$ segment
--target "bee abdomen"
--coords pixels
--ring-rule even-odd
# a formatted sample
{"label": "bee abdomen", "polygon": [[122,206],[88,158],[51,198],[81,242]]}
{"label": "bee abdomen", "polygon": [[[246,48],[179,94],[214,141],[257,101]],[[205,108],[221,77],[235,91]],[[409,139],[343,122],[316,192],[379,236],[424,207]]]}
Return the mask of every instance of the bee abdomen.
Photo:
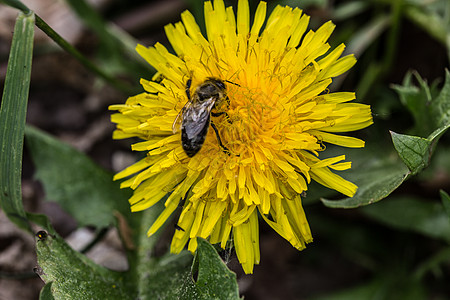
{"label": "bee abdomen", "polygon": [[199,152],[199,151],[202,147],[205,140],[208,129],[208,125],[202,129],[202,132],[197,135],[192,136],[188,136],[187,132],[186,132],[185,128],[182,128],[181,134],[181,138],[183,150],[184,150],[188,157],[192,157]]}

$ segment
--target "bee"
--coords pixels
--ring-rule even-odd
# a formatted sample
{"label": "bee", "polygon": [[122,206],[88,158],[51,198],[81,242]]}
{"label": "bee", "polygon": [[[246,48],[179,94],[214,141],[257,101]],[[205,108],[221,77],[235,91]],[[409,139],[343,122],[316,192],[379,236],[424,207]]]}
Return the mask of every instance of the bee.
{"label": "bee", "polygon": [[223,145],[217,128],[211,119],[211,115],[215,117],[227,113],[223,112],[216,113],[211,111],[224,101],[229,101],[226,92],[226,88],[225,81],[214,77],[210,77],[198,86],[192,96],[190,92],[191,84],[191,78],[187,81],[185,90],[187,95],[188,101],[176,117],[172,128],[174,133],[178,132],[181,126],[181,140],[182,146],[187,156],[192,157],[199,152],[203,145],[210,125],[216,134],[219,145],[226,154],[230,155],[229,150]]}

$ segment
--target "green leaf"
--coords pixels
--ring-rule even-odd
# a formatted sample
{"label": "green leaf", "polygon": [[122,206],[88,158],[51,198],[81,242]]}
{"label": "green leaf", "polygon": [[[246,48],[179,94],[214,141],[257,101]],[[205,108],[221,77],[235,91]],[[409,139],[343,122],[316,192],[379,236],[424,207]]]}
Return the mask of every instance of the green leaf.
{"label": "green leaf", "polygon": [[401,163],[390,164],[386,161],[376,166],[363,170],[359,170],[359,179],[354,181],[357,185],[358,189],[354,196],[340,200],[334,200],[320,199],[325,206],[333,208],[355,208],[357,207],[375,203],[385,198],[401,185],[408,177],[409,173],[408,169]]}
{"label": "green leaf", "polygon": [[32,59],[34,28],[34,14],[26,15],[20,12],[15,25],[13,38],[7,70],[0,114],[0,206],[11,221],[21,228],[30,231],[29,225],[26,218],[22,203],[21,184],[23,141],[27,104],[29,89]]}
{"label": "green leaf", "polygon": [[[198,244],[197,253],[198,261],[194,260],[191,273],[192,256],[187,250],[177,255],[169,254],[160,259],[153,259],[153,263],[148,269],[146,273],[146,284],[141,287],[142,289],[139,294],[139,299],[170,299],[203,300],[222,299],[227,300],[240,299],[236,279],[236,274],[229,270],[218,255],[213,246],[209,244],[206,240],[198,238]],[[196,282],[194,281],[192,273],[198,273]]]}
{"label": "green leaf", "polygon": [[[190,299],[195,300],[200,299],[238,299],[238,295],[237,284],[235,274],[228,270],[214,249],[208,242],[198,239],[198,244],[197,253],[198,259],[193,264],[193,257],[191,253],[187,251],[182,251],[179,255],[169,254],[159,258],[149,256],[157,240],[157,236],[146,237],[145,232],[156,219],[163,208],[163,205],[159,205],[145,211],[141,219],[140,232],[136,232],[137,242],[137,253],[135,262],[130,262],[131,266],[131,277],[135,278],[137,293],[138,297],[142,300],[147,299]],[[198,273],[198,277],[197,282],[194,282],[192,273]]]}
{"label": "green leaf", "polygon": [[55,299],[133,299],[132,295],[127,288],[127,278],[121,273],[112,271],[95,264],[84,256],[70,248],[61,237],[47,233],[43,231],[37,234],[37,238],[36,247],[38,259],[38,263],[42,270],[39,275],[44,282],[48,283],[52,282],[51,289],[51,293]]}
{"label": "green leaf", "polygon": [[55,298],[53,297],[52,290],[52,283],[54,282],[50,282],[46,284],[45,284],[43,288],[41,289],[39,297],[39,300],[54,300]]}
{"label": "green leaf", "polygon": [[25,14],[29,14],[31,12],[28,7],[25,6],[21,1],[15,0],[0,0],[0,3],[3,3],[12,7],[16,8],[20,10]]}
{"label": "green leaf", "polygon": [[439,93],[434,86],[430,88],[418,74],[414,73],[420,85],[420,89],[412,84],[412,73],[408,73],[405,77],[403,86],[395,86],[403,104],[408,107],[415,119],[420,132],[427,132],[428,137],[424,138],[416,136],[398,134],[391,131],[391,136],[395,149],[404,163],[392,157],[392,151],[379,148],[379,144],[366,146],[366,150],[347,150],[349,160],[354,162],[351,171],[346,172],[347,178],[358,186],[358,190],[353,197],[340,200],[333,200],[321,199],[325,206],[335,208],[353,208],[374,203],[388,196],[406,180],[411,176],[417,174],[429,165],[433,153],[440,138],[450,127],[450,73],[446,70],[446,80],[442,89]]}
{"label": "green leaf", "polygon": [[145,276],[144,284],[140,285],[139,290],[139,299],[143,300],[148,299],[203,299],[197,296],[196,288],[191,274],[190,267],[192,263],[192,256],[188,251],[184,251],[177,255],[169,254],[159,259],[153,258],[147,265],[146,270],[142,270],[139,276]]}
{"label": "green leaf", "polygon": [[320,199],[325,206],[333,208],[354,208],[374,203],[383,199],[393,192],[397,188],[408,178],[410,172],[406,166],[390,151],[380,150],[378,146],[373,144],[368,144],[367,149],[348,149],[346,156],[352,163],[352,170],[345,172],[345,178],[355,183],[358,187],[357,191],[354,196],[340,200],[334,200]]}
{"label": "green leaf", "polygon": [[421,170],[428,164],[431,155],[430,150],[430,143],[427,139],[415,136],[405,135],[399,134],[391,131],[391,134],[394,146],[403,161],[412,172],[414,174],[418,173]]}
{"label": "green leaf", "polygon": [[199,266],[198,267],[198,278],[196,282],[197,287],[204,299],[239,299],[239,295],[238,286],[236,280],[236,274],[229,270],[223,262],[212,245],[204,239],[198,238],[198,247],[197,254]]}
{"label": "green leaf", "polygon": [[38,225],[44,229],[49,233],[53,235],[57,233],[56,232],[51,224],[50,220],[49,219],[46,215],[40,214],[27,213],[27,216],[28,220]]}
{"label": "green leaf", "polygon": [[360,209],[364,214],[390,227],[405,230],[417,232],[429,237],[442,239],[450,243],[450,223],[441,203],[429,201],[423,201],[418,199],[417,198],[391,198],[387,201],[380,202],[375,205],[368,206]]}
{"label": "green leaf", "polygon": [[[31,220],[46,228],[52,234],[38,241],[38,255],[39,263],[47,277],[43,276],[46,282],[53,281],[52,292],[55,299],[63,299],[72,294],[74,299],[83,294],[84,298],[105,299],[126,299],[125,294],[133,299],[137,294],[140,299],[175,299],[181,294],[186,299],[239,299],[235,275],[228,270],[212,247],[206,242],[199,241],[199,282],[195,283],[191,276],[192,255],[186,251],[179,255],[172,254],[159,258],[149,257],[156,242],[158,235],[148,238],[145,233],[163,209],[163,201],[142,213],[137,213],[127,217],[138,226],[133,226],[133,234],[136,251],[129,254],[130,271],[123,273],[115,273],[96,265],[69,247],[55,234],[45,216],[33,215],[29,214]],[[114,209],[122,205],[128,210],[128,192],[121,192],[109,173],[99,168],[83,154],[40,131],[33,128],[27,128],[26,132],[27,144],[36,167],[36,177],[42,180],[48,197],[58,201],[64,209],[75,216],[82,224],[107,225],[112,221]],[[76,283],[87,282],[80,290],[75,291]],[[125,277],[129,283],[122,283]],[[236,297],[232,298],[233,290]]]}
{"label": "green leaf", "polygon": [[121,190],[118,182],[113,182],[111,173],[101,168],[85,155],[68,145],[33,127],[26,127],[26,142],[36,169],[35,177],[42,182],[48,199],[59,203],[65,211],[71,214],[79,222],[79,226],[92,225],[99,227],[104,227],[114,223],[114,211],[118,211],[123,215],[130,215],[128,200],[131,194],[129,189]]}
{"label": "green leaf", "polygon": [[391,134],[394,146],[402,160],[408,167],[412,175],[415,175],[429,165],[435,146],[439,139],[450,127],[450,122],[446,126],[439,128],[427,138],[423,138],[414,136],[398,134],[391,131]]}

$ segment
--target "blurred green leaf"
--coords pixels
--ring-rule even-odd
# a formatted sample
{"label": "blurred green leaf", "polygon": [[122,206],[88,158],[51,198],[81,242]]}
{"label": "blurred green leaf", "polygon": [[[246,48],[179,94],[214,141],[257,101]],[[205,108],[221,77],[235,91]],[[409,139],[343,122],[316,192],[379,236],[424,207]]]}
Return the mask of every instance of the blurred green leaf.
{"label": "blurred green leaf", "polygon": [[391,198],[387,201],[380,202],[375,205],[367,206],[360,209],[364,214],[392,228],[412,231],[417,232],[429,237],[441,239],[450,242],[450,223],[442,205],[436,202],[422,200],[414,198],[403,197],[401,198]]}
{"label": "blurred green leaf", "polygon": [[416,271],[414,272],[414,276],[417,280],[421,280],[426,275],[431,272],[436,277],[443,277],[443,270],[450,261],[450,248],[448,247],[435,254],[424,262],[420,264]]}
{"label": "blurred green leaf", "polygon": [[40,214],[27,213],[27,216],[28,220],[38,225],[44,229],[49,233],[53,235],[57,233],[56,232],[51,224],[50,220],[49,219],[46,215]]}
{"label": "blurred green leaf", "polygon": [[384,299],[407,300],[420,300],[427,299],[424,287],[423,285],[417,282],[403,276],[401,277],[395,277],[391,274],[387,274],[380,278],[376,278],[371,281],[339,292],[335,292],[325,296],[314,298],[314,300],[343,300],[354,299],[375,300]]}
{"label": "blurred green leaf", "polygon": [[342,21],[348,19],[357,15],[361,13],[369,8],[370,3],[366,1],[348,1],[350,2],[345,2],[341,4],[336,4],[333,14],[333,18],[332,19],[336,21]]}
{"label": "blurred green leaf", "polygon": [[34,28],[34,24],[35,18],[33,13],[26,15],[20,12],[15,25],[13,38],[7,70],[0,111],[0,198],[0,206],[11,221],[21,228],[26,230],[31,231],[25,215],[22,202],[21,183],[22,163],[23,141],[27,106],[31,71],[33,46]]}
{"label": "blurred green leaf", "polygon": [[40,232],[37,238],[36,247],[39,265],[43,271],[39,274],[42,280],[46,283],[52,282],[51,293],[55,299],[133,299],[131,292],[126,287],[126,278],[123,273],[115,272],[102,267],[94,263],[81,254],[75,251],[69,246],[65,242],[62,238],[57,235],[51,235],[44,232]]}
{"label": "blurred green leaf", "polygon": [[[39,28],[64,50],[70,54],[75,58],[89,70],[110,84],[115,88],[124,92],[128,94],[133,94],[139,91],[134,87],[130,86],[130,84],[124,81],[116,79],[106,72],[98,67],[84,56],[76,49],[64,39],[56,32],[42,19],[38,15],[34,15],[35,17],[35,25]],[[25,13],[32,12],[29,8],[19,0],[0,0],[0,4],[2,2],[10,6],[18,9]]]}
{"label": "blurred green leaf", "polygon": [[296,0],[279,0],[277,4],[284,6],[286,5],[292,7],[298,7],[303,9],[315,7],[324,8],[327,6],[327,0],[304,0],[300,1]]}
{"label": "blurred green leaf", "polygon": [[320,296],[316,298],[313,298],[313,300],[338,300],[359,299],[363,299],[367,300],[374,299],[374,295],[376,295],[380,290],[381,286],[381,282],[378,280],[375,280],[359,285],[337,292],[333,292],[328,295]]}
{"label": "blurred green leaf", "polygon": [[450,197],[445,191],[441,190],[440,193],[443,205],[446,212],[449,218],[449,223],[450,221]]}
{"label": "blurred green leaf", "polygon": [[[435,3],[442,2],[443,4],[442,11],[439,15],[439,11],[430,9],[432,5],[423,3],[416,3],[416,5],[409,5],[405,7],[404,11],[404,15],[427,32],[434,38],[440,42],[445,46],[448,38],[450,38],[449,25],[450,27],[450,20],[445,15],[445,4],[448,8],[448,4],[447,0],[443,0],[439,1],[430,1]],[[435,5],[434,7],[440,7]]]}
{"label": "blurred green leaf", "polygon": [[[450,72],[447,68],[445,72],[446,73],[444,85],[438,97],[432,103],[431,109],[434,114],[436,127],[442,127],[450,123]],[[450,40],[450,35],[449,38]]]}
{"label": "blurred green leaf", "polygon": [[59,203],[64,210],[70,214],[79,222],[79,226],[92,225],[99,227],[104,227],[114,223],[114,211],[118,211],[123,215],[130,215],[128,200],[131,194],[129,189],[121,190],[118,182],[113,182],[111,173],[101,168],[84,154],[43,132],[33,127],[26,127],[26,142],[36,169],[35,177],[42,182],[48,199]]}
{"label": "blurred green leaf", "polygon": [[27,7],[21,2],[17,0],[0,0],[0,3],[3,3],[9,6],[16,8],[20,10],[25,14],[31,13],[30,12],[30,11],[28,7]]}
{"label": "blurred green leaf", "polygon": [[143,58],[139,56],[135,49],[138,41],[130,35],[116,26],[107,22],[103,18],[89,3],[84,0],[65,0],[68,4],[78,16],[87,26],[96,33],[100,40],[101,44],[101,52],[98,57],[102,63],[102,69],[111,74],[122,74],[126,72],[136,80],[141,77],[151,78],[155,71]]}
{"label": "blurred green leaf", "polygon": [[365,26],[361,28],[356,32],[352,36],[347,45],[345,53],[349,54],[353,53],[357,58],[361,56],[368,47],[377,40],[380,36],[389,26],[391,21],[389,15],[382,15],[372,20]]}
{"label": "blurred green leaf", "polygon": [[[416,135],[424,137],[429,135],[440,127],[443,127],[450,123],[450,74],[448,70],[446,70],[446,75],[444,84],[439,94],[436,88],[436,82],[430,88],[426,81],[422,79],[420,75],[416,72],[408,72],[405,77],[402,85],[393,85],[393,89],[397,92],[403,105],[405,105],[414,117],[415,125],[414,132]],[[420,86],[416,86],[413,82],[414,77]]]}
{"label": "blurred green leaf", "polygon": [[[346,48],[343,55],[348,55],[352,54],[359,59],[369,47],[371,45],[376,42],[383,33],[388,29],[391,22],[391,19],[389,15],[382,15],[376,17],[365,25],[358,28],[356,32],[352,30],[351,34],[345,42]],[[366,98],[367,93],[372,89],[375,83],[381,75],[383,70],[382,65],[373,60],[369,66],[363,74],[357,88],[357,92],[358,98],[362,99]],[[335,89],[340,86],[348,74],[344,74],[332,80],[333,82],[331,87]],[[368,3],[364,1],[365,5]]]}
{"label": "blurred green leaf", "polygon": [[374,85],[376,85],[377,82],[381,76],[383,72],[383,65],[378,62],[375,61],[370,63],[363,74],[361,79],[358,84],[356,88],[356,93],[360,99],[365,99],[372,90]]}

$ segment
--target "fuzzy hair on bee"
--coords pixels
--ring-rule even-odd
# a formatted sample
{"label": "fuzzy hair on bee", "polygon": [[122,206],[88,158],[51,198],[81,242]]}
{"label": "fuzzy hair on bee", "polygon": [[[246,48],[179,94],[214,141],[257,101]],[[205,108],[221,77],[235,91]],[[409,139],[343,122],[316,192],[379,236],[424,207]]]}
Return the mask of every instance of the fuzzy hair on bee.
{"label": "fuzzy hair on bee", "polygon": [[223,112],[215,114],[211,112],[218,104],[227,99],[225,81],[213,77],[209,77],[196,88],[195,92],[191,95],[190,90],[192,81],[189,79],[186,84],[186,93],[188,101],[177,116],[173,124],[173,132],[177,133],[181,127],[181,140],[182,146],[187,156],[192,157],[198,153],[202,147],[206,138],[210,125],[216,133],[219,145],[226,154],[230,155],[229,151],[223,144],[220,138],[219,131],[211,119],[211,115],[218,116],[226,112]]}

